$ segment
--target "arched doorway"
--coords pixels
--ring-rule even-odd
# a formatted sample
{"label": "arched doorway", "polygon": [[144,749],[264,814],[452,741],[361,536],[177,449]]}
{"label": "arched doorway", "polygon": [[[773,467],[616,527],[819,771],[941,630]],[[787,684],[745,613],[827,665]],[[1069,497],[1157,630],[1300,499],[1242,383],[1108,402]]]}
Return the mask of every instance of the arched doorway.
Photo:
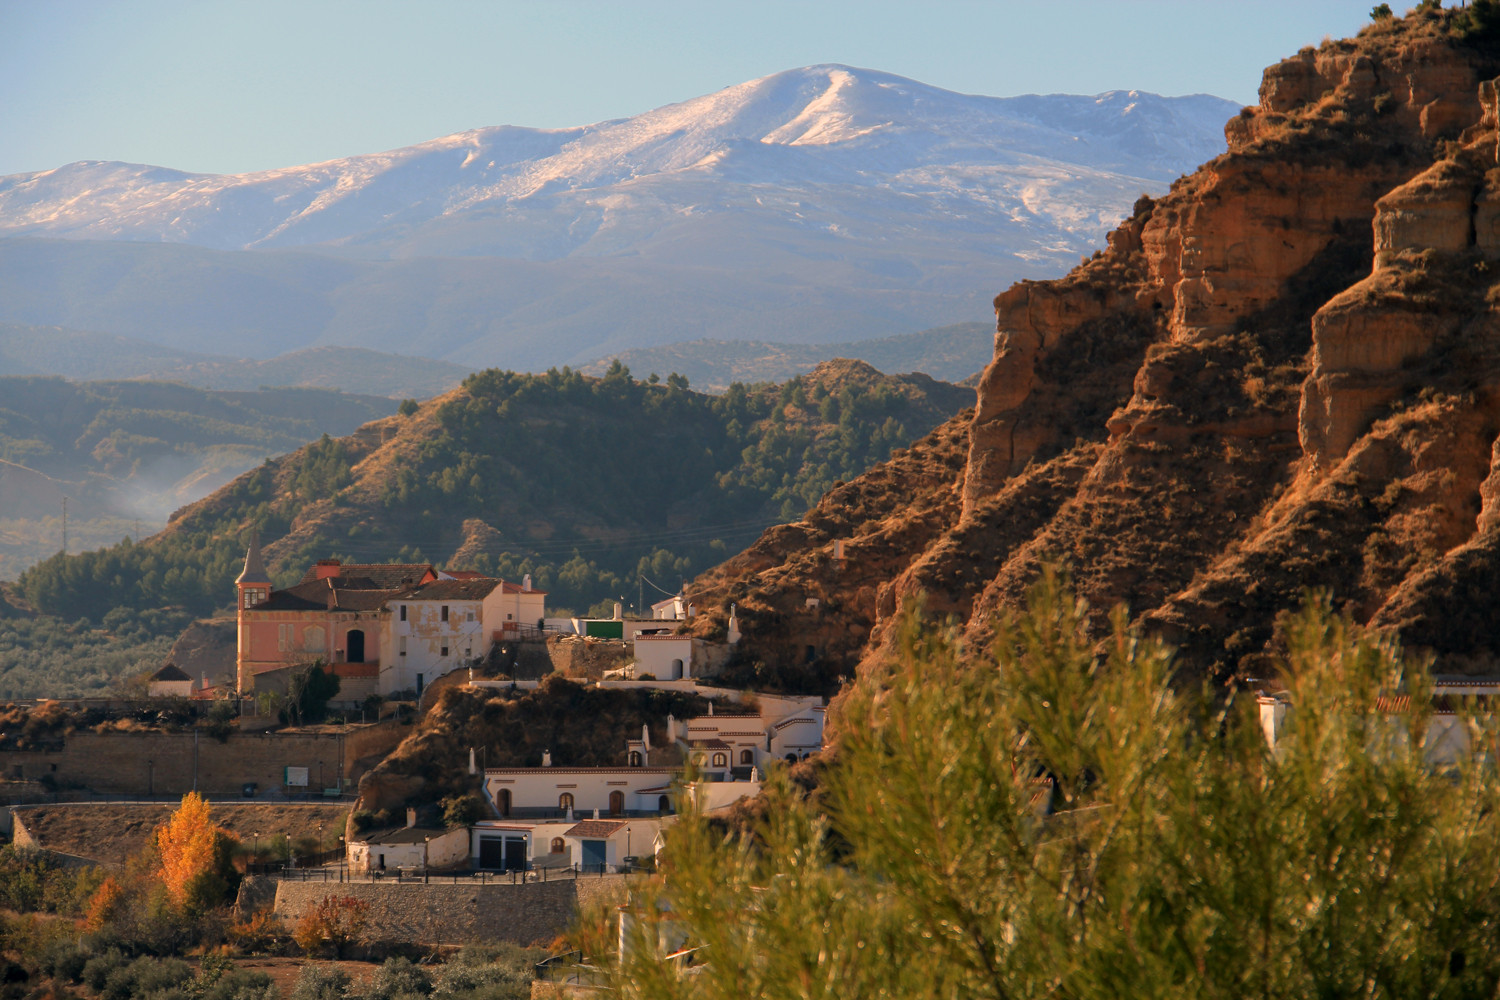
{"label": "arched doorway", "polygon": [[347,632],[346,639],[346,658],[348,663],[365,663],[365,635],[363,631],[358,629],[352,629]]}
{"label": "arched doorway", "polygon": [[610,792],[609,799],[609,811],[611,815],[620,815],[624,810],[624,792],[617,790]]}
{"label": "arched doorway", "polygon": [[754,764],[754,754],[752,750],[748,749],[743,749],[740,754],[740,766],[748,766]]}
{"label": "arched doorway", "polygon": [[497,798],[497,806],[499,812],[502,817],[509,817],[511,812],[512,798],[511,790],[507,788],[502,788],[499,792]]}
{"label": "arched doorway", "polygon": [[669,795],[660,795],[658,802],[658,811],[663,814],[667,814],[672,812],[671,801]]}

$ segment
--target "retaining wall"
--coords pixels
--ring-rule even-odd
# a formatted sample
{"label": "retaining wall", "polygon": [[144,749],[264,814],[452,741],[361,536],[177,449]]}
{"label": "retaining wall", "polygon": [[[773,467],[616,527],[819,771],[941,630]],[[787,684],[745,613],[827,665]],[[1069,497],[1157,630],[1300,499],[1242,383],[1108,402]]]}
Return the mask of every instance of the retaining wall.
{"label": "retaining wall", "polygon": [[623,898],[628,876],[606,875],[513,884],[496,882],[484,883],[352,882],[348,883],[281,881],[276,888],[275,914],[292,927],[303,914],[327,896],[352,897],[371,903],[367,936],[376,941],[405,941],[426,944],[466,944],[505,940],[525,945],[548,942],[564,929],[579,905],[598,899]]}
{"label": "retaining wall", "polygon": [[[77,732],[68,734],[60,748],[0,751],[0,774],[14,780],[46,781],[56,787],[84,787],[100,793],[139,796],[177,796],[192,790],[218,796],[236,796],[246,782],[256,782],[260,794],[287,792],[315,797],[325,789],[343,785],[352,790],[360,777],[361,761],[372,762],[392,750],[409,729],[393,722],[316,732],[233,733],[223,743],[201,732]],[[286,767],[308,768],[308,786],[288,788],[284,785]]]}

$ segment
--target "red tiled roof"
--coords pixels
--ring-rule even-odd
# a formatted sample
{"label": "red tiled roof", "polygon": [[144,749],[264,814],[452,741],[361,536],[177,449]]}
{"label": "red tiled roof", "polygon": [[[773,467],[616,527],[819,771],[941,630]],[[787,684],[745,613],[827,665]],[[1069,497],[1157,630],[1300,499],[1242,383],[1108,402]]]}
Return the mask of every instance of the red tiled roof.
{"label": "red tiled roof", "polygon": [[620,820],[584,820],[564,832],[564,836],[579,837],[608,837],[617,832],[626,825],[626,821]]}
{"label": "red tiled roof", "polygon": [[[331,579],[365,578],[370,581],[371,589],[393,590],[414,585],[426,579],[433,579],[437,576],[431,564],[350,564],[338,566],[338,576]],[[306,572],[299,585],[317,581],[319,568],[315,565]]]}

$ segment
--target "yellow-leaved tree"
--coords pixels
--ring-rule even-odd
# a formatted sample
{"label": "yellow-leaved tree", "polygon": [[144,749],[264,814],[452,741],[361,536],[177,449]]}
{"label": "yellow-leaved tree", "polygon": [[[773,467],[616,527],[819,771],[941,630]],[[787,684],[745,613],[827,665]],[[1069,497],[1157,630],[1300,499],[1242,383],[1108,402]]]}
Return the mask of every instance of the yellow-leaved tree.
{"label": "yellow-leaved tree", "polygon": [[232,854],[237,841],[230,833],[212,823],[209,803],[195,792],[185,794],[179,807],[165,824],[155,830],[155,842],[161,861],[160,876],[173,903],[186,910],[200,911],[226,901],[238,882],[238,875],[232,864]]}

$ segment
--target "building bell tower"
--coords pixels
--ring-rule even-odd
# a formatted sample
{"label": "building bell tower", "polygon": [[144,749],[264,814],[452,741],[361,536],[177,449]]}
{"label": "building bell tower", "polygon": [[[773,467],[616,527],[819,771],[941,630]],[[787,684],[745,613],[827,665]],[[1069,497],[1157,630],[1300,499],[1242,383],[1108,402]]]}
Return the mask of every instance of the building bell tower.
{"label": "building bell tower", "polygon": [[253,688],[253,677],[249,676],[247,662],[250,657],[250,625],[247,612],[268,599],[271,589],[271,581],[261,554],[258,532],[252,531],[243,569],[236,580],[237,596],[237,691],[242,696]]}

